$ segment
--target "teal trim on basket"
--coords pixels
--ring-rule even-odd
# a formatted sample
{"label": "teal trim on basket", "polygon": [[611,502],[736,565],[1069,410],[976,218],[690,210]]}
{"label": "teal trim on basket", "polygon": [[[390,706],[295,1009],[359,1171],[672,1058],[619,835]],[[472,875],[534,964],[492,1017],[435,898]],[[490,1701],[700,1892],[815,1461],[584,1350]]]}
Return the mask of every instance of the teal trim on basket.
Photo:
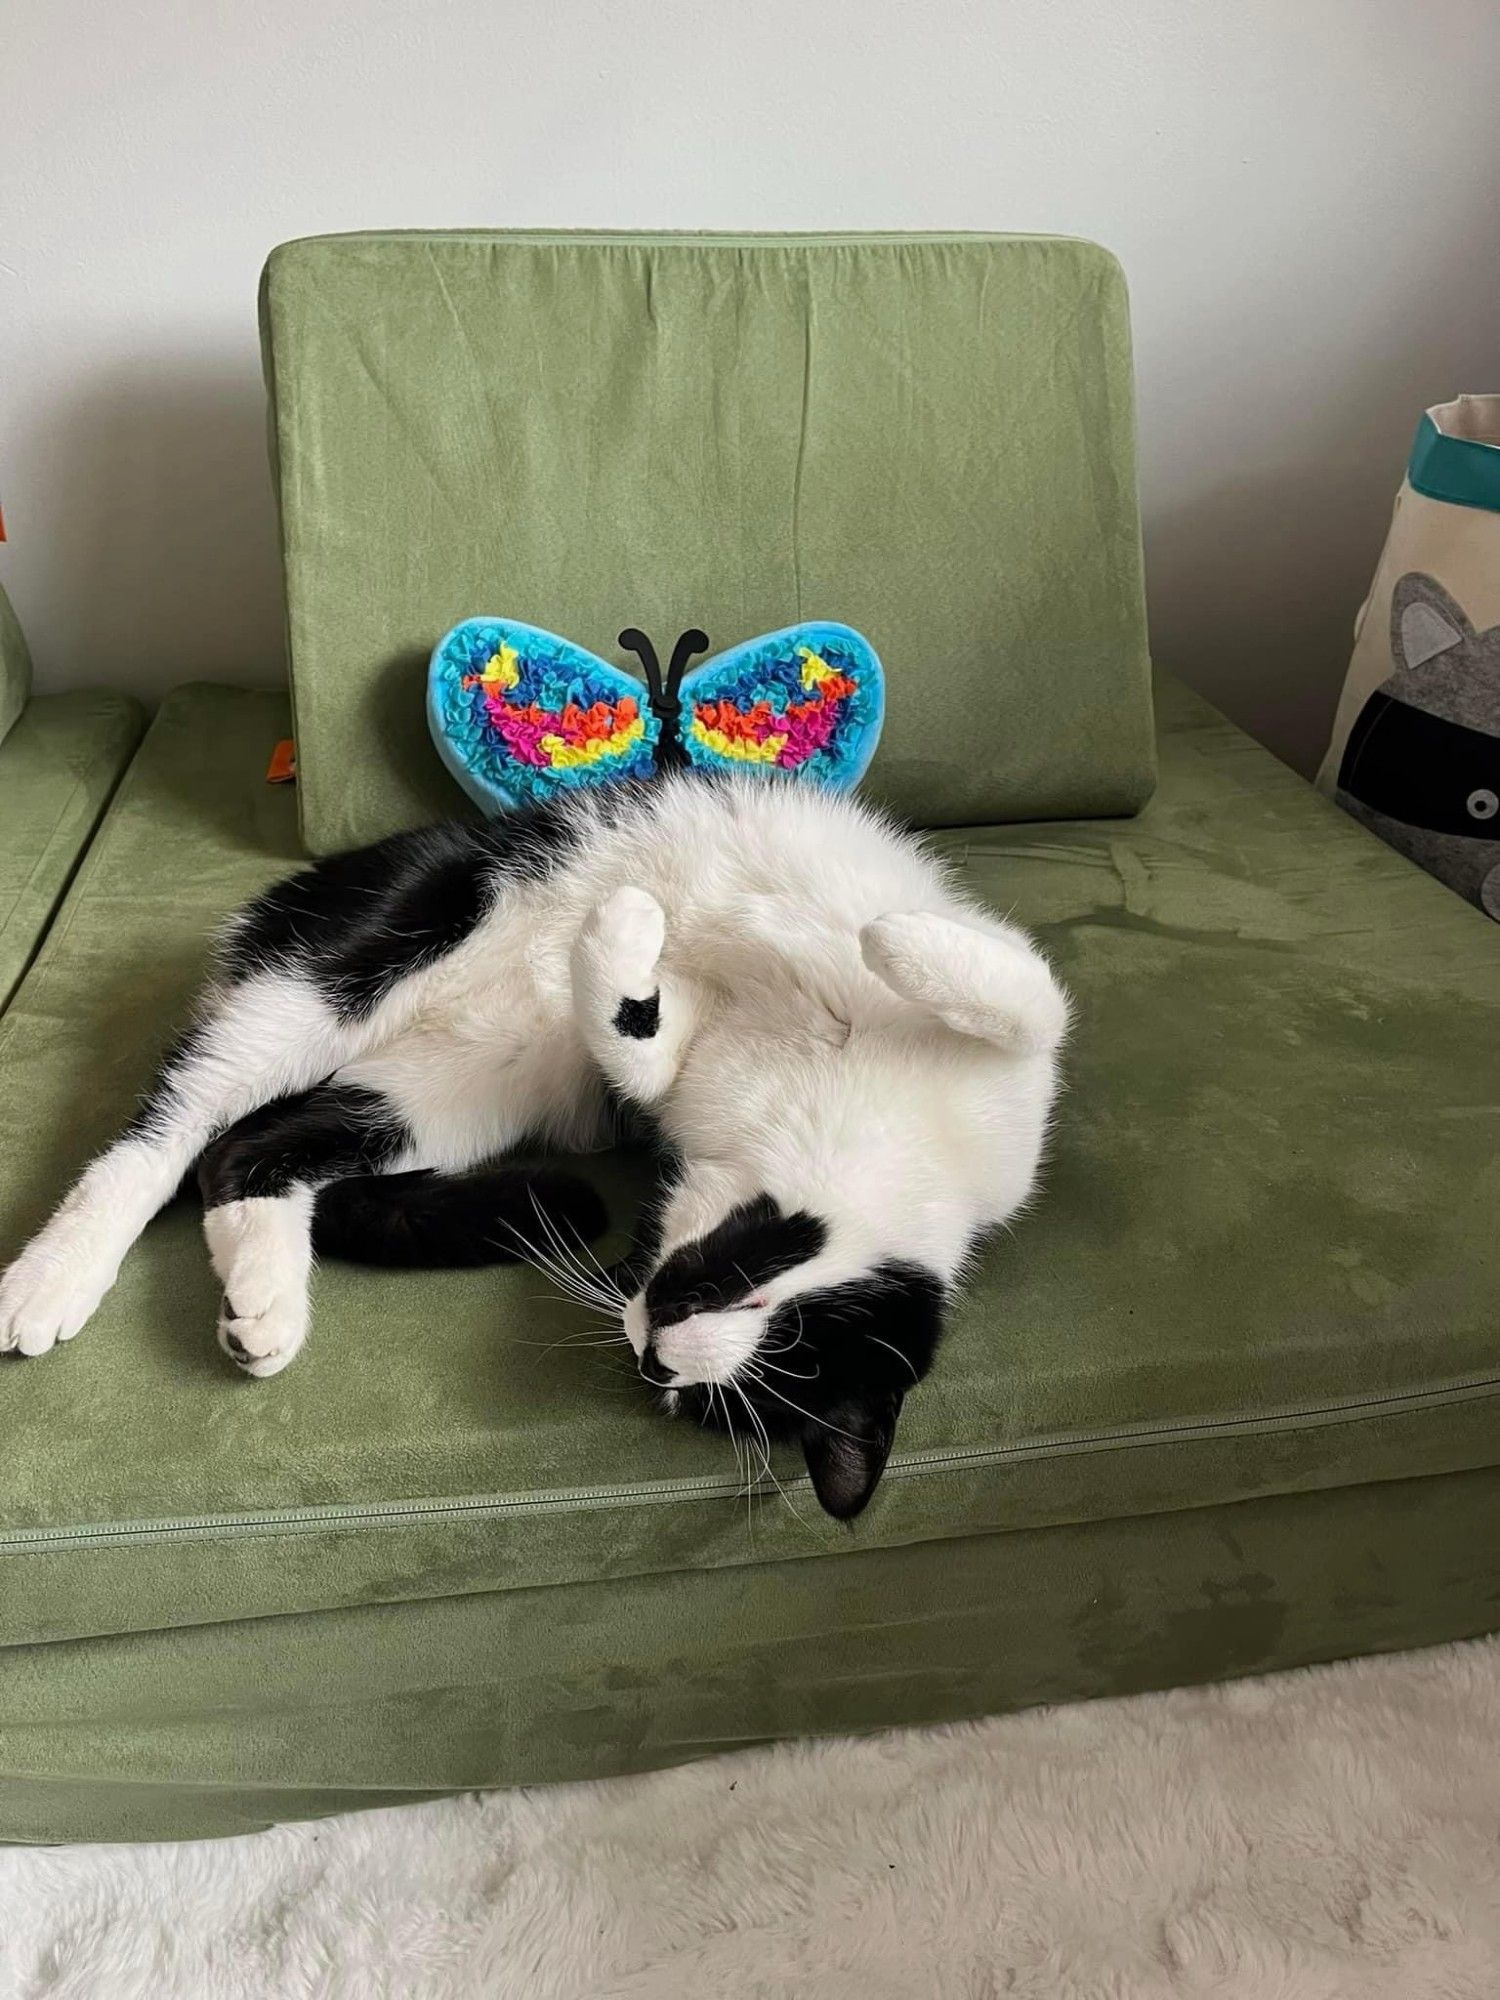
{"label": "teal trim on basket", "polygon": [[1408,462],[1407,479],[1412,488],[1426,497],[1453,504],[1500,512],[1500,447],[1444,434],[1425,412],[1419,421]]}

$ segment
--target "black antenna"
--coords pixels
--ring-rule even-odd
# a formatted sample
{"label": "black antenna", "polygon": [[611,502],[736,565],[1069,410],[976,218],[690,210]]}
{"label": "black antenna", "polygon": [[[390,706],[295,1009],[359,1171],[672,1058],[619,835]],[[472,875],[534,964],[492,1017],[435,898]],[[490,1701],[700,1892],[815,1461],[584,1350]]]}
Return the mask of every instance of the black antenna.
{"label": "black antenna", "polygon": [[618,633],[618,642],[621,647],[637,655],[644,669],[652,708],[660,714],[665,695],[658,655],[652,641],[639,628],[627,628]]}
{"label": "black antenna", "polygon": [[661,727],[656,756],[657,768],[663,772],[684,768],[688,760],[680,738],[679,688],[690,659],[709,648],[708,636],[694,627],[682,632],[675,643],[665,680],[662,675],[659,658],[652,641],[639,628],[627,628],[618,634],[619,646],[636,654],[644,668],[649,695],[649,704]]}
{"label": "black antenna", "polygon": [[697,654],[707,651],[710,643],[707,634],[696,628],[689,628],[680,634],[674,647],[666,679],[665,691],[669,700],[675,701],[683,677],[689,661]]}

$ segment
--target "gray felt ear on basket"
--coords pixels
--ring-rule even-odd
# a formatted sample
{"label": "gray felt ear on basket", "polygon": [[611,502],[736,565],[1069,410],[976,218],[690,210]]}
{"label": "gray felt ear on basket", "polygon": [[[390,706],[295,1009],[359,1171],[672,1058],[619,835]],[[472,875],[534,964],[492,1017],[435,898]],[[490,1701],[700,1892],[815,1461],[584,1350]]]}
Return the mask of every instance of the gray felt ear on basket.
{"label": "gray felt ear on basket", "polygon": [[1408,670],[1415,669],[1473,636],[1473,628],[1461,608],[1434,578],[1421,572],[1408,572],[1398,584],[1392,602],[1392,654]]}

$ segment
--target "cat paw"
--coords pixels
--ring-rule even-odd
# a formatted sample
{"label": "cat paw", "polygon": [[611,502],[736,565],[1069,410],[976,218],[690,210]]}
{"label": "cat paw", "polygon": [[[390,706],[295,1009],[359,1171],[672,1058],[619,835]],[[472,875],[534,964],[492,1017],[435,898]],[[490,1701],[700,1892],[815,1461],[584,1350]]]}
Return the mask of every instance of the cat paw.
{"label": "cat paw", "polygon": [[279,1373],[290,1364],[306,1339],[309,1317],[305,1298],[283,1298],[270,1300],[259,1312],[244,1312],[240,1303],[226,1293],[217,1326],[218,1344],[245,1374],[260,1380]]}
{"label": "cat paw", "polygon": [[988,1041],[1011,1055],[1028,1056],[1052,1053],[1067,1033],[1069,1002],[1042,955],[1021,935],[1006,928],[924,912],[897,912],[877,918],[862,929],[858,937],[865,967],[900,997],[928,1011],[958,1033]]}
{"label": "cat paw", "polygon": [[954,926],[939,917],[923,913],[891,913],[867,923],[858,935],[864,966],[900,996],[920,1002],[929,998],[933,983],[930,967],[950,948]]}
{"label": "cat paw", "polygon": [[631,885],[619,889],[592,910],[580,933],[580,946],[591,962],[591,969],[613,993],[629,999],[646,1000],[657,988],[657,968],[665,940],[666,920],[660,904],[648,893]]}
{"label": "cat paw", "polygon": [[218,1344],[243,1372],[260,1380],[287,1367],[306,1339],[309,1321],[308,1282],[312,1263],[308,1233],[312,1196],[286,1198],[248,1198],[210,1208],[204,1215],[204,1228],[215,1269],[223,1286],[223,1301],[217,1327]]}
{"label": "cat paw", "polygon": [[53,1251],[25,1251],[0,1277],[0,1353],[11,1352],[28,1357],[36,1357],[73,1338],[91,1318],[113,1282],[115,1271],[88,1267],[86,1260],[65,1260]]}

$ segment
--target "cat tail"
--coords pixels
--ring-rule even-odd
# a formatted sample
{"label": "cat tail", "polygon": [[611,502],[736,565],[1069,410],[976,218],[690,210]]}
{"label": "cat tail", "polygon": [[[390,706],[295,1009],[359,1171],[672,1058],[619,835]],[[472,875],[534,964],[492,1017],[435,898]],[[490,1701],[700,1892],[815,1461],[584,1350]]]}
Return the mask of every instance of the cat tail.
{"label": "cat tail", "polygon": [[390,1268],[460,1268],[533,1261],[533,1250],[555,1255],[554,1232],[564,1241],[585,1242],[601,1235],[608,1224],[603,1200],[587,1182],[566,1173],[505,1166],[453,1175],[424,1170],[333,1182],[317,1192],[311,1234],[315,1255]]}

